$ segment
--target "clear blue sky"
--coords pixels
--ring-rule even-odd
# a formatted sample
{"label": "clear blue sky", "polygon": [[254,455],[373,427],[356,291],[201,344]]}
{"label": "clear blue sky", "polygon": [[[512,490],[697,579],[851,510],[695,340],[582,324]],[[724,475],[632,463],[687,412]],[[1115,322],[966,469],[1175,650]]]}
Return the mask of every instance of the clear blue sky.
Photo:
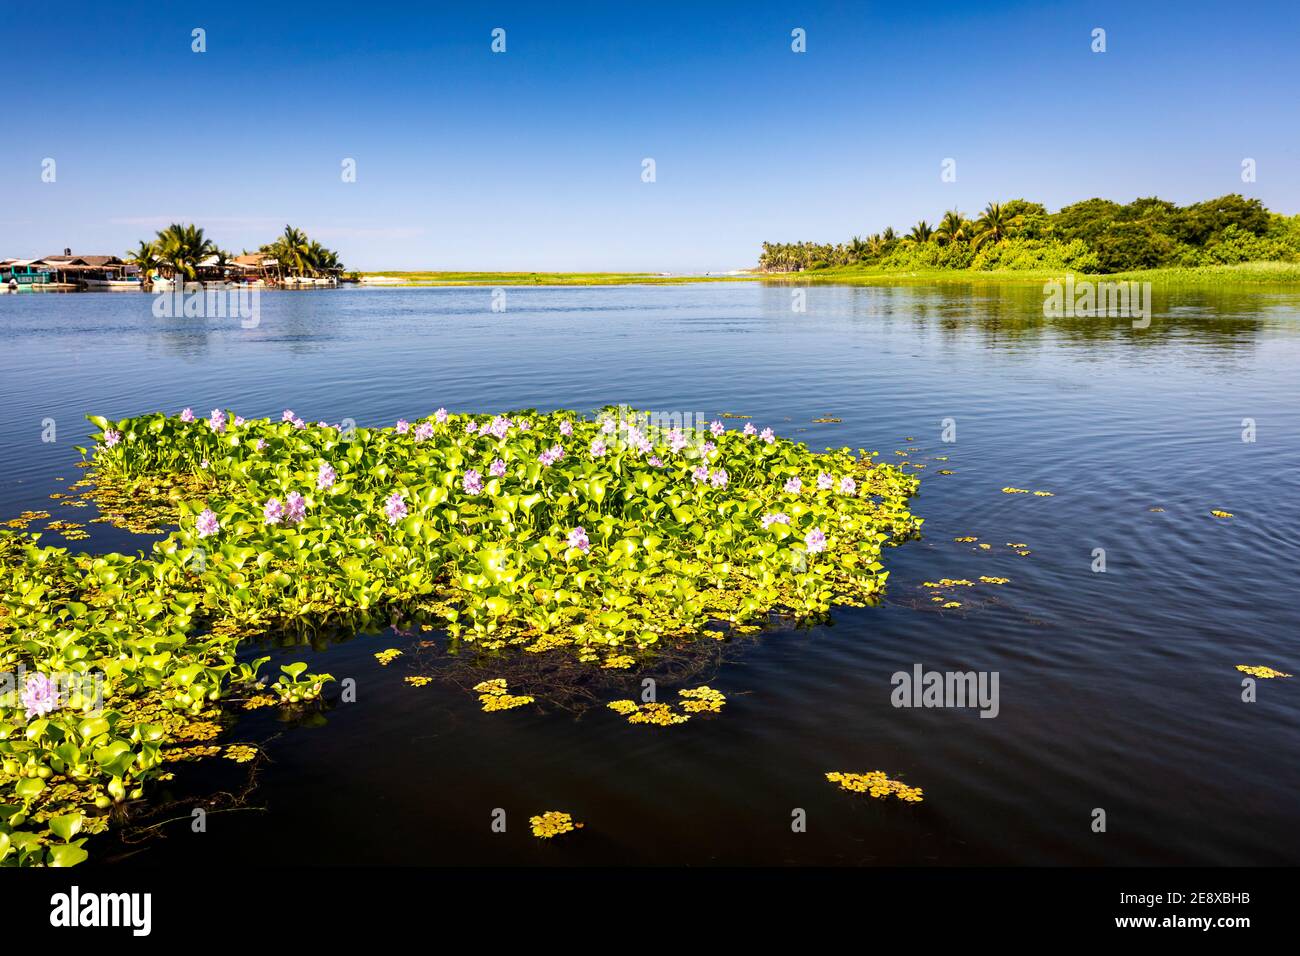
{"label": "clear blue sky", "polygon": [[[0,142],[0,256],[75,251],[117,254],[171,220],[195,221],[228,249],[256,248],[290,222],[336,249],[353,268],[722,270],[753,265],[762,239],[835,241],[940,215],[948,207],[974,213],[988,200],[1023,196],[1056,207],[1095,195],[1123,200],[1154,194],[1183,203],[1239,190],[1287,214],[1300,211],[1299,4],[1293,2],[785,3],[351,3],[194,3],[5,5],[4,118]],[[1242,158],[1258,161],[1258,182],[1241,183]],[[1107,30],[1107,53],[1090,52],[1092,28]],[[489,51],[494,27],[507,30],[507,53]],[[807,30],[807,53],[792,53],[790,31]],[[190,51],[194,27],[206,29],[207,53]],[[657,161],[657,183],[640,181],[644,157]],[[957,182],[940,182],[940,163],[957,160]],[[357,161],[357,183],[341,182],[341,161]],[[56,159],[57,182],[40,181],[44,158]]]}

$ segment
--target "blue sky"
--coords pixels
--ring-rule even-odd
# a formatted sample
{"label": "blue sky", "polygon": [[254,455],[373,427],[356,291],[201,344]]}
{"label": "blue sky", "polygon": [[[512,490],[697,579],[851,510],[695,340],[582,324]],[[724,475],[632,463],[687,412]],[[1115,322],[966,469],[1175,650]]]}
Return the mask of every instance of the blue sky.
{"label": "blue sky", "polygon": [[[1300,213],[1300,74],[1294,66],[1300,3],[752,3],[303,4],[81,4],[37,12],[17,42],[10,31],[0,69],[7,104],[0,142],[0,257],[61,251],[118,254],[171,220],[195,221],[227,249],[255,248],[291,222],[337,250],[353,268],[717,271],[752,266],[762,239],[833,241],[937,217],[948,207],[974,214],[988,201],[1022,196],[1058,206],[1096,195],[1123,200],[1154,194],[1183,203],[1238,190],[1284,213]],[[807,53],[791,52],[791,29],[807,30]],[[507,53],[491,53],[491,30],[506,29]],[[1241,183],[1244,157],[1257,160],[1258,182]],[[206,30],[207,52],[191,52],[191,29]],[[941,183],[940,164],[955,158],[957,182]],[[357,160],[357,182],[341,182],[343,159]],[[1106,29],[1107,52],[1090,50],[1094,27]],[[657,182],[640,181],[645,157],[655,159]],[[41,182],[42,160],[56,160],[56,182]]]}

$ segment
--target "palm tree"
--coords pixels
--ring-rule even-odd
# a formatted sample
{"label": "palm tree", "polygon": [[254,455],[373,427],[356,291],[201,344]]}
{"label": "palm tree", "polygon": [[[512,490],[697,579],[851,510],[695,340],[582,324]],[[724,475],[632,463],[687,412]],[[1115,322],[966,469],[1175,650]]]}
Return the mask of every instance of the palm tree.
{"label": "palm tree", "polygon": [[297,274],[304,275],[310,270],[310,261],[311,251],[309,242],[306,235],[302,230],[286,225],[283,235],[277,241],[280,246],[280,258],[283,263],[293,266]]}
{"label": "palm tree", "polygon": [[972,249],[976,249],[988,242],[998,243],[1005,240],[1022,222],[1022,217],[1009,215],[1002,204],[990,202],[986,207],[977,225],[977,231],[972,241]]}
{"label": "palm tree", "polygon": [[934,233],[934,238],[944,244],[959,243],[969,238],[972,224],[958,210],[949,210],[944,216]]}
{"label": "palm tree", "polygon": [[891,225],[885,229],[881,236],[883,242],[887,245],[893,244],[897,238],[897,234]]}
{"label": "palm tree", "polygon": [[215,244],[204,236],[203,230],[191,224],[183,225],[174,223],[159,232],[156,242],[157,254],[161,264],[170,270],[173,275],[180,275],[187,279],[196,279],[198,265],[204,259],[212,255],[216,250]]}
{"label": "palm tree", "polygon": [[868,254],[872,257],[877,257],[883,254],[885,250],[885,242],[880,234],[872,234],[868,239],[866,245]]}
{"label": "palm tree", "polygon": [[125,256],[125,261],[129,264],[137,266],[140,272],[142,287],[146,292],[152,287],[151,273],[160,265],[156,247],[152,241],[140,240],[137,248],[128,251]]}
{"label": "palm tree", "polygon": [[911,241],[920,244],[928,243],[934,236],[934,230],[925,220],[921,220],[913,227],[907,238]]}
{"label": "palm tree", "polygon": [[867,246],[860,236],[854,235],[850,241],[848,249],[849,254],[853,261],[860,261],[866,257],[867,253]]}

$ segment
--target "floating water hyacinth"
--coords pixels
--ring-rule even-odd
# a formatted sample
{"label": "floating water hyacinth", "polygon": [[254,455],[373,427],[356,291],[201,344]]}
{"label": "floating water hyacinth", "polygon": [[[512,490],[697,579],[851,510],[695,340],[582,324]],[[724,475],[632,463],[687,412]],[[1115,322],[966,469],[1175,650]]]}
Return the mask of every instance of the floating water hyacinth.
{"label": "floating water hyacinth", "polygon": [[[498,653],[554,655],[597,669],[634,667],[655,644],[724,639],[781,613],[797,618],[820,618],[835,606],[873,604],[886,587],[885,549],[915,535],[921,523],[906,507],[919,479],[847,447],[817,454],[766,429],[761,441],[737,431],[660,430],[633,416],[608,412],[595,419],[573,413],[415,414],[423,440],[393,426],[378,428],[310,424],[287,408],[280,418],[249,419],[218,409],[219,432],[187,415],[154,414],[114,421],[96,417],[92,458],[97,501],[107,514],[140,498],[149,517],[127,527],[163,532],[150,551],[85,558],[15,531],[0,532],[0,632],[47,673],[106,671],[112,674],[102,724],[67,704],[29,718],[19,693],[0,703],[0,755],[18,745],[39,766],[53,767],[64,741],[79,740],[84,786],[43,786],[43,778],[0,776],[6,803],[39,839],[11,847],[8,862],[50,862],[56,844],[44,822],[52,815],[83,813],[86,827],[106,827],[110,804],[141,798],[176,743],[205,742],[221,732],[223,699],[237,710],[260,696],[305,695],[324,675],[287,676],[275,695],[259,691],[240,643],[267,630],[385,625],[398,618]],[[791,496],[781,490],[792,479],[813,487],[824,473],[852,492]],[[692,715],[680,705],[638,709],[638,723],[676,722]],[[523,694],[491,694],[496,710]],[[30,698],[43,711],[49,695]]]}

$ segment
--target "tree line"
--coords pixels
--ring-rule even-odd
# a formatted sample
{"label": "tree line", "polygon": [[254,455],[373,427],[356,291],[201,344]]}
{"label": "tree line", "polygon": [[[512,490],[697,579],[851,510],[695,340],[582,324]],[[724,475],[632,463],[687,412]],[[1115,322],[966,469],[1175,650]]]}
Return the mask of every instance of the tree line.
{"label": "tree line", "polygon": [[956,209],[947,211],[935,224],[920,220],[904,235],[889,227],[882,232],[836,244],[763,242],[758,268],[768,272],[788,272],[858,265],[905,269],[928,268],[984,269],[1061,268],[1104,273],[1163,267],[1223,264],[1250,261],[1300,261],[1300,215],[1289,217],[1268,211],[1259,200],[1231,194],[1182,207],[1155,197],[1137,199],[1127,205],[1094,197],[1050,213],[1043,204],[1021,199],[990,203],[974,220]]}
{"label": "tree line", "polygon": [[[136,248],[128,251],[124,260],[139,267],[144,277],[156,271],[167,277],[181,276],[190,280],[195,279],[201,263],[210,259],[215,260],[213,267],[224,272],[236,255],[221,248],[204,234],[203,229],[191,224],[174,223],[161,230],[153,240],[141,240]],[[261,246],[257,251],[275,260],[277,273],[281,276],[323,276],[342,272],[343,266],[336,252],[311,239],[300,229],[286,225],[284,232],[271,242]],[[242,255],[250,254],[245,249]]]}

